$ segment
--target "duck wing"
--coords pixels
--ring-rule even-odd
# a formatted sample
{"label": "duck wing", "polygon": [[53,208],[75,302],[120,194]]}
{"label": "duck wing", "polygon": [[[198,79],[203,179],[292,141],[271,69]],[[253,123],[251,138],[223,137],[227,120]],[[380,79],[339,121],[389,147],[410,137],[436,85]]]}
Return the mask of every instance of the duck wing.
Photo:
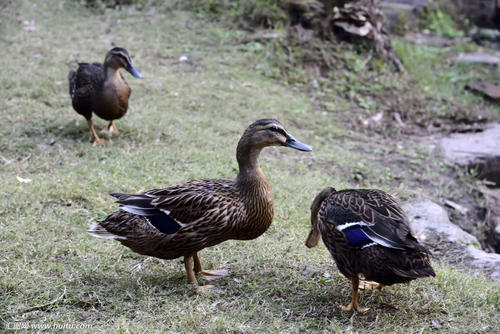
{"label": "duck wing", "polygon": [[112,193],[111,195],[117,198],[121,210],[144,217],[157,229],[162,233],[171,234],[176,233],[182,228],[194,231],[200,223],[215,225],[225,225],[230,226],[240,221],[244,216],[245,209],[243,203],[237,200],[238,196],[234,181],[229,179],[218,179],[214,180],[204,179],[188,182],[165,189],[154,189],[141,194],[126,194]]}
{"label": "duck wing", "polygon": [[343,233],[349,245],[355,248],[363,248],[378,245],[390,248],[399,249],[411,249],[422,252],[428,252],[425,247],[421,246],[412,234],[406,215],[393,197],[383,191],[372,189],[360,189],[358,190],[344,190],[336,192],[329,196],[326,210],[327,220],[335,225],[335,228]]}
{"label": "duck wing", "polygon": [[94,96],[97,90],[103,83],[105,79],[104,68],[102,64],[98,63],[79,63],[79,67],[76,71],[72,71],[68,74],[68,78],[70,89],[70,95],[73,100],[85,100],[89,99]]}

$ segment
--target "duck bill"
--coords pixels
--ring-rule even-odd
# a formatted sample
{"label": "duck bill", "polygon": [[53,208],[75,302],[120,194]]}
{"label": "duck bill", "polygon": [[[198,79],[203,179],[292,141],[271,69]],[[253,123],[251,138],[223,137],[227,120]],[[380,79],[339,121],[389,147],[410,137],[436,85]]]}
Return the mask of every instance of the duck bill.
{"label": "duck bill", "polygon": [[129,66],[128,66],[124,69],[136,78],[142,79],[143,77],[143,76],[130,62]]}
{"label": "duck bill", "polygon": [[321,238],[321,235],[318,229],[316,228],[312,228],[307,238],[306,243],[305,243],[308,248],[312,248],[317,246]]}
{"label": "duck bill", "polygon": [[289,136],[286,141],[284,145],[285,146],[289,147],[302,151],[312,151],[312,147],[308,145],[296,140],[293,136]]}

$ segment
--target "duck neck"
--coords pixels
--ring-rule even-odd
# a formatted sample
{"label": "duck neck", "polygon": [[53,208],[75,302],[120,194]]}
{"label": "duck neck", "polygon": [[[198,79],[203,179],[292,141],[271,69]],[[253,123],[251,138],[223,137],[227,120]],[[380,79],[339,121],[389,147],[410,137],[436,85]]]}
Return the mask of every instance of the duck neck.
{"label": "duck neck", "polygon": [[237,177],[237,182],[240,187],[240,190],[244,192],[252,192],[254,196],[249,197],[254,198],[262,196],[266,197],[270,197],[270,189],[264,174],[260,167],[258,158],[262,148],[249,145],[240,142],[237,151],[237,159],[239,167],[239,173]]}
{"label": "duck neck", "polygon": [[120,80],[120,75],[118,69],[113,68],[109,66],[105,66],[105,81],[109,81],[114,82],[118,80]]}
{"label": "duck neck", "polygon": [[242,239],[247,240],[256,238],[266,231],[271,224],[274,215],[272,194],[266,178],[259,165],[258,157],[263,147],[257,147],[250,145],[245,145],[240,142],[237,152],[237,159],[239,166],[239,172],[236,181],[236,186],[246,207],[248,214],[246,225],[240,228],[237,239]]}
{"label": "duck neck", "polygon": [[258,147],[249,147],[246,145],[240,145],[239,143],[237,151],[237,159],[239,167],[239,174],[243,177],[250,177],[258,171],[260,171],[260,167],[258,159],[262,148]]}

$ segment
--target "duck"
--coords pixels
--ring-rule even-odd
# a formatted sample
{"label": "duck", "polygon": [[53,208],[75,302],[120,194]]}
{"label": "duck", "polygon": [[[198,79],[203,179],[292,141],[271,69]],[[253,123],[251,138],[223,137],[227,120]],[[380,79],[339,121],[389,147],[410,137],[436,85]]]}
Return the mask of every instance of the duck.
{"label": "duck", "polygon": [[[435,276],[435,272],[430,263],[430,253],[428,249],[419,243],[411,231],[408,218],[397,202],[394,197],[383,191],[376,189],[346,189],[337,191],[334,187],[326,187],[314,199],[311,206],[311,229],[306,241],[306,246],[310,248],[315,247],[321,238],[332,256],[340,272],[351,281],[352,300],[347,306],[339,305],[341,309],[348,311],[367,312],[369,308],[360,307],[358,300],[358,288],[379,289],[398,283],[405,283],[418,278]],[[360,273],[366,280],[360,281]]]}
{"label": "duck", "polygon": [[128,108],[128,101],[132,91],[119,70],[122,68],[136,78],[142,79],[143,75],[135,68],[127,50],[120,47],[115,47],[108,51],[105,57],[104,63],[78,63],[78,68],[69,72],[67,77],[69,84],[69,92],[74,110],[79,114],[85,117],[93,139],[93,147],[103,142],[96,132],[92,120],[92,113],[110,122],[102,132],[110,135],[114,132],[119,133],[114,121],[124,116]]}
{"label": "duck", "polygon": [[102,221],[93,223],[88,230],[92,236],[116,240],[133,251],[143,255],[169,260],[183,257],[188,282],[196,286],[198,291],[214,288],[212,285],[199,285],[195,274],[201,275],[204,279],[211,280],[227,275],[227,270],[203,270],[198,252],[227,240],[252,240],[263,234],[272,223],[274,210],[271,189],[259,164],[259,156],[263,148],[270,146],[283,146],[302,151],[312,151],[311,147],[295,139],[285,128],[282,123],[275,119],[261,119],[252,123],[244,132],[237,145],[236,154],[239,171],[236,178],[203,179],[193,180],[166,188],[150,190],[139,194],[112,193],[120,206],[118,210],[110,214]]}

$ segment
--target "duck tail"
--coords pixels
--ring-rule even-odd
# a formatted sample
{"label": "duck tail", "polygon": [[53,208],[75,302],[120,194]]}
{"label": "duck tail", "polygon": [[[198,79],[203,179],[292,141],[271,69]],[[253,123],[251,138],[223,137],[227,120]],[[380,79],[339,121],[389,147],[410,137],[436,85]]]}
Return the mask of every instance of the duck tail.
{"label": "duck tail", "polygon": [[404,277],[410,277],[415,278],[424,277],[428,277],[430,276],[435,277],[435,272],[431,264],[429,254],[422,252],[408,251],[403,254],[404,256],[399,255],[399,260],[393,260],[396,261],[400,261],[400,265],[394,267],[394,271],[400,275]]}
{"label": "duck tail", "polygon": [[101,222],[93,222],[87,231],[89,234],[93,236],[98,238],[111,239],[118,239],[125,240],[128,239],[124,236],[120,236],[112,233],[105,229],[101,224]]}

